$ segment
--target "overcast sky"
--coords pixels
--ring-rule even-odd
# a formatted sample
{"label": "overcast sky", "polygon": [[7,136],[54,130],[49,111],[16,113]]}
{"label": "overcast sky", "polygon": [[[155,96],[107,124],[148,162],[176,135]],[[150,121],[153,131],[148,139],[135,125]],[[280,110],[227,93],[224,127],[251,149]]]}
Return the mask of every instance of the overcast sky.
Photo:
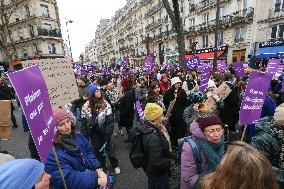
{"label": "overcast sky", "polygon": [[72,51],[74,60],[77,61],[79,58],[80,53],[84,52],[86,44],[95,38],[95,32],[101,18],[110,18],[114,15],[115,11],[122,7],[126,4],[126,0],[57,0],[59,8],[59,12],[61,21],[62,28],[63,38],[68,45],[66,27],[65,23],[66,23],[65,19],[75,21],[71,24],[68,24],[69,33],[70,37]]}

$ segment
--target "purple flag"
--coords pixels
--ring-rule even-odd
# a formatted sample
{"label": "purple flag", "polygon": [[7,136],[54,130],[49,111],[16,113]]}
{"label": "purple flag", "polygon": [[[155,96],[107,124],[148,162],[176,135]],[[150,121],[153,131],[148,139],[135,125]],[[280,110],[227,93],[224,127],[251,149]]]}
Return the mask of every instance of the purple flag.
{"label": "purple flag", "polygon": [[144,67],[145,73],[146,75],[150,75],[152,71],[153,67],[153,58],[150,56],[148,56],[145,61],[144,63]]}
{"label": "purple flag", "polygon": [[51,105],[49,99],[47,87],[43,77],[38,66],[33,66],[28,68],[15,72],[8,74],[10,80],[12,84],[16,91],[17,95],[19,99],[30,129],[31,133],[42,163],[45,163],[48,155],[52,148],[52,142],[56,132],[56,125],[54,120],[52,116],[52,112]]}
{"label": "purple flag", "polygon": [[135,103],[136,110],[139,116],[140,120],[144,120],[145,118],[144,112],[142,108],[141,104],[139,100],[138,99]]}
{"label": "purple flag", "polygon": [[197,66],[198,67],[196,63],[191,61],[193,60],[192,59],[188,59],[186,62],[186,67],[188,71],[191,71],[196,70]]}
{"label": "purple flag", "polygon": [[129,63],[129,58],[128,57],[124,57],[123,59],[122,70],[122,74],[124,75],[128,74],[126,73],[127,71],[127,67]]}
{"label": "purple flag", "polygon": [[225,60],[217,60],[217,69],[219,73],[222,73],[227,71],[227,65]]}
{"label": "purple flag", "polygon": [[281,61],[281,59],[270,59],[266,69],[266,72],[271,74],[274,75],[278,70],[279,65]]}
{"label": "purple flag", "polygon": [[211,73],[213,66],[210,62],[204,62],[202,67],[201,76],[199,89],[200,91],[204,91],[207,88],[208,84],[211,74]]}
{"label": "purple flag", "polygon": [[232,65],[233,68],[235,72],[235,77],[243,77],[245,75],[244,71],[243,62],[241,61],[236,61],[238,62],[234,62]]}
{"label": "purple flag", "polygon": [[239,116],[240,124],[243,125],[256,124],[259,119],[260,118],[263,104],[269,89],[271,78],[272,80],[272,75],[268,73],[259,72],[253,71],[250,75],[246,90],[245,91],[241,105]]}

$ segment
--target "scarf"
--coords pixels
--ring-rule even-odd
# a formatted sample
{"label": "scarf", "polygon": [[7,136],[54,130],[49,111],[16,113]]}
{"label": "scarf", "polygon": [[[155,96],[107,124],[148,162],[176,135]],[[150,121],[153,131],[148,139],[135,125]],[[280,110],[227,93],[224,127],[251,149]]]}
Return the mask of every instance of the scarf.
{"label": "scarf", "polygon": [[61,142],[62,147],[65,149],[66,149],[71,152],[76,152],[78,150],[78,146],[76,144],[72,135],[62,135]]}
{"label": "scarf", "polygon": [[205,174],[209,173],[214,172],[217,166],[220,162],[224,154],[224,136],[222,136],[220,143],[216,144],[209,142],[203,139],[198,139],[197,137],[197,143],[201,148],[201,149],[205,156],[207,160],[208,166],[206,170],[204,172]]}
{"label": "scarf", "polygon": [[158,128],[164,136],[166,139],[169,145],[169,151],[172,152],[171,144],[170,137],[168,132],[164,126],[165,125],[160,124],[155,127]]}

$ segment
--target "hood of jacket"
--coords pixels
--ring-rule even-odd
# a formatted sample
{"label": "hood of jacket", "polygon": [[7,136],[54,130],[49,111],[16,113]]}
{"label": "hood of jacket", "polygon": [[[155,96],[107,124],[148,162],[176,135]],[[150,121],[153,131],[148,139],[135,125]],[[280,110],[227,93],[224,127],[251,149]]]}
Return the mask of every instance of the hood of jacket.
{"label": "hood of jacket", "polygon": [[268,116],[266,117],[265,117],[259,120],[259,121],[255,126],[255,128],[256,132],[261,131],[263,131],[270,134],[274,134],[274,133],[271,127],[273,123],[273,117]]}
{"label": "hood of jacket", "polygon": [[194,120],[191,124],[190,127],[190,131],[193,135],[195,137],[199,139],[202,139],[207,141],[207,139],[202,131],[199,127],[198,123]]}

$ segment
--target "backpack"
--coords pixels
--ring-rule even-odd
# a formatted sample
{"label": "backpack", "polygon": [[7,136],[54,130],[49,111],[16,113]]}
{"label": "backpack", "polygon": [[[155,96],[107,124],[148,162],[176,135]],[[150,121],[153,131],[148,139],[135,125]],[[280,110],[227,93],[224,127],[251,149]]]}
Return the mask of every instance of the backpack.
{"label": "backpack", "polygon": [[183,146],[186,141],[190,146],[192,150],[194,157],[197,168],[197,173],[200,174],[201,174],[202,170],[202,162],[201,151],[200,149],[194,140],[192,135],[190,136],[189,136],[182,138],[178,140],[178,148],[179,158],[181,155]]}
{"label": "backpack", "polygon": [[147,158],[146,158],[143,146],[142,137],[143,133],[136,127],[135,127],[130,130],[130,132],[129,136],[131,143],[131,147],[130,151],[129,158],[134,168],[137,169],[141,167],[145,164]]}

